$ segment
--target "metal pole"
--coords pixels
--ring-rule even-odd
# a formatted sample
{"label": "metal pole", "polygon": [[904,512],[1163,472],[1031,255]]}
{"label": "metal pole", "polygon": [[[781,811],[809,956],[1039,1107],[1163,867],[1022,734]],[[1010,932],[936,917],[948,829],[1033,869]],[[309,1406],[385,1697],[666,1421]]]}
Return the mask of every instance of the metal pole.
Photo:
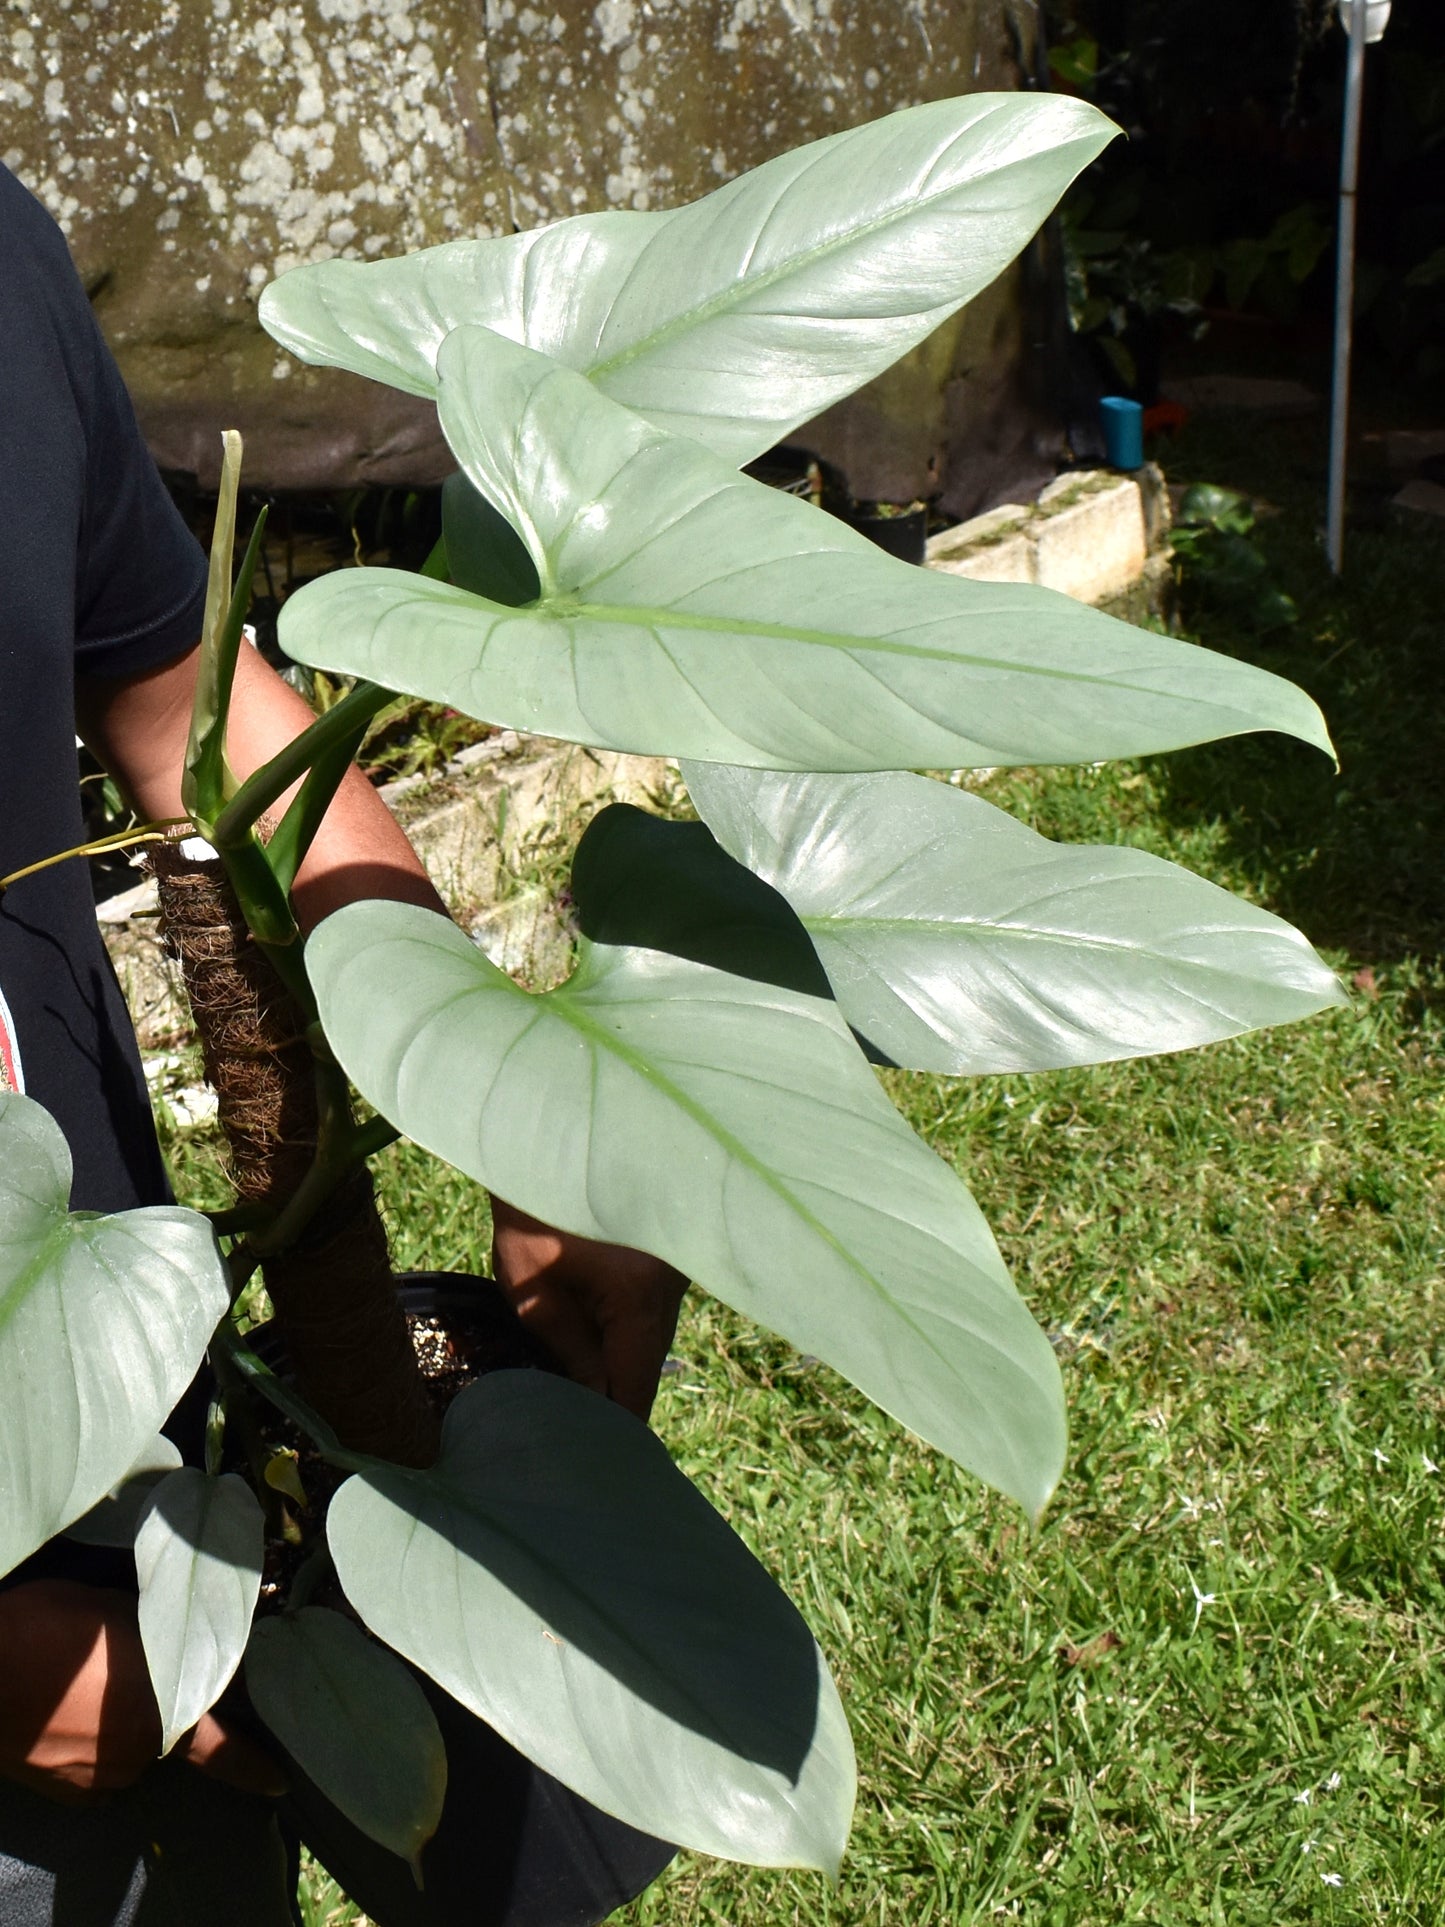
{"label": "metal pole", "polygon": [[1346,476],[1346,463],[1355,255],[1356,219],[1367,0],[1351,0],[1339,206],[1333,372],[1327,520],[1327,553],[1332,572],[1338,575],[1342,569]]}

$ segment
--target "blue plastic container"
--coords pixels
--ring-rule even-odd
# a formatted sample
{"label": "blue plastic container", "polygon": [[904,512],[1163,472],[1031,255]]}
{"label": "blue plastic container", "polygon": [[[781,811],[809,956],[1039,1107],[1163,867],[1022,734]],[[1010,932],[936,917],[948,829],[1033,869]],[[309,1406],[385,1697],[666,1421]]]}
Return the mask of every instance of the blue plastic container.
{"label": "blue plastic container", "polygon": [[1108,396],[1101,398],[1100,407],[1107,459],[1110,465],[1121,470],[1135,470],[1143,465],[1143,409],[1139,403],[1125,397]]}

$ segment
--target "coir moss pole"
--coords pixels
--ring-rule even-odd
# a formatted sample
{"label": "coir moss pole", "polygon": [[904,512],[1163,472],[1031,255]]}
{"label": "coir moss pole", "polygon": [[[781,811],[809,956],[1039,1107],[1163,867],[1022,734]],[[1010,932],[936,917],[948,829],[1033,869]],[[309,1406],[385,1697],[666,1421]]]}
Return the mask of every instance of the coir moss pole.
{"label": "coir moss pole", "polygon": [[[301,1012],[252,938],[219,861],[193,861],[176,846],[162,846],[152,856],[166,941],[179,960],[201,1044],[207,1081],[214,1087],[238,1200],[280,1211],[311,1167],[319,1130],[315,1067]],[[263,1260],[263,1274],[301,1391],[350,1448],[414,1466],[432,1462],[439,1442],[439,1423],[421,1375],[396,1291],[386,1239],[366,1167],[360,1164],[323,1205],[293,1244]]]}

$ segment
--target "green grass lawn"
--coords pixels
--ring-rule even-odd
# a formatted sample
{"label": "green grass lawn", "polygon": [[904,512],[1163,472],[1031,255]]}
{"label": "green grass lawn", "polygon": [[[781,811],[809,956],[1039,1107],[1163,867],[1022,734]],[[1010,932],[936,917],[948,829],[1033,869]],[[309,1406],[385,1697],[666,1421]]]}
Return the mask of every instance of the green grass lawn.
{"label": "green grass lawn", "polygon": [[[1255,489],[1282,508],[1260,539],[1301,620],[1265,638],[1241,636],[1237,619],[1186,603],[1189,632],[1291,675],[1324,704],[1343,768],[1280,738],[1249,739],[1134,765],[993,777],[985,792],[1052,836],[1135,843],[1184,862],[1296,920],[1356,987],[1352,1008],[1297,1026],[1154,1062],[970,1082],[890,1073],[890,1088],[916,1127],[973,1187],[1064,1367],[1074,1441],[1063,1482],[1042,1530],[912,1439],[831,1373],[697,1295],[686,1312],[655,1419],[673,1453],[800,1603],[836,1670],[858,1742],[861,1798],[841,1883],[684,1857],[621,1920],[629,1927],[1028,1921],[1043,1927],[1392,1921],[1435,1927],[1445,1910],[1445,1468],[1441,1394],[1445,1129],[1441,1124],[1445,558],[1436,538],[1385,526],[1351,535],[1346,587],[1330,584],[1313,541],[1309,451],[1243,423],[1194,434],[1170,455],[1170,475]],[[480,1195],[414,1149],[380,1160],[400,1263],[460,1267],[482,1260],[486,1212]],[[357,1917],[314,1875],[306,1896],[316,1927]]]}

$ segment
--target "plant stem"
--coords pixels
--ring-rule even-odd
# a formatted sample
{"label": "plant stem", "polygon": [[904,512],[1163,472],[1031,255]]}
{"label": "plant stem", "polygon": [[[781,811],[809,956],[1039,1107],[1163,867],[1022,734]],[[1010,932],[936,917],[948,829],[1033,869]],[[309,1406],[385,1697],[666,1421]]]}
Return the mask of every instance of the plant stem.
{"label": "plant stem", "polygon": [[[202,1043],[208,1080],[216,1090],[240,1201],[274,1213],[229,1256],[233,1284],[242,1290],[260,1264],[297,1382],[348,1446],[397,1463],[425,1465],[435,1457],[441,1431],[399,1300],[364,1158],[387,1139],[391,1126],[372,1120],[356,1126],[346,1079],[319,1035],[299,945],[265,950],[255,942],[221,864],[190,865],[176,852],[156,853],[165,926],[180,959]],[[248,834],[247,850],[263,866],[267,852]],[[299,996],[288,996],[277,972],[296,978]]]}
{"label": "plant stem", "polygon": [[[248,830],[243,839],[218,851],[252,936],[270,952],[291,952],[299,933],[286,891],[282,890],[269,864],[263,844]],[[275,964],[295,996],[299,994],[305,1008],[314,1002],[297,958],[295,971],[287,971],[279,962]],[[298,983],[307,987],[298,994]],[[290,980],[294,973],[297,983]]]}
{"label": "plant stem", "polygon": [[380,1463],[374,1457],[346,1449],[326,1421],[284,1382],[223,1322],[212,1340],[213,1363],[222,1371],[221,1360],[311,1439],[323,1458],[345,1470],[366,1472]]}
{"label": "plant stem", "polygon": [[[227,1342],[232,1335],[228,1320],[223,1320],[212,1339],[208,1355],[218,1388],[219,1400],[226,1418],[235,1422],[255,1490],[265,1513],[268,1532],[279,1535],[284,1527],[280,1496],[265,1481],[266,1451],[251,1403],[245,1395],[248,1382]],[[211,1426],[208,1418],[206,1449],[208,1474],[219,1469],[219,1452],[213,1468]]]}
{"label": "plant stem", "polygon": [[156,820],[129,831],[116,833],[81,845],[75,846],[14,871],[0,879],[0,894],[4,893],[11,885],[31,875],[74,858],[92,856],[146,843],[176,841],[174,830],[193,827],[188,816]]}
{"label": "plant stem", "polygon": [[233,1307],[260,1267],[261,1257],[248,1242],[243,1241],[230,1252],[226,1261],[230,1280]]}
{"label": "plant stem", "polygon": [[355,1162],[365,1161],[399,1140],[402,1135],[401,1131],[386,1119],[378,1114],[355,1127],[352,1148],[352,1157]]}
{"label": "plant stem", "polygon": [[269,1224],[274,1214],[260,1204],[235,1204],[223,1209],[208,1210],[202,1214],[208,1219],[216,1236],[237,1236]]}
{"label": "plant stem", "polygon": [[239,844],[259,820],[298,779],[304,777],[322,755],[395,699],[392,692],[370,682],[361,682],[242,784],[214,822],[211,839],[220,852]]}

